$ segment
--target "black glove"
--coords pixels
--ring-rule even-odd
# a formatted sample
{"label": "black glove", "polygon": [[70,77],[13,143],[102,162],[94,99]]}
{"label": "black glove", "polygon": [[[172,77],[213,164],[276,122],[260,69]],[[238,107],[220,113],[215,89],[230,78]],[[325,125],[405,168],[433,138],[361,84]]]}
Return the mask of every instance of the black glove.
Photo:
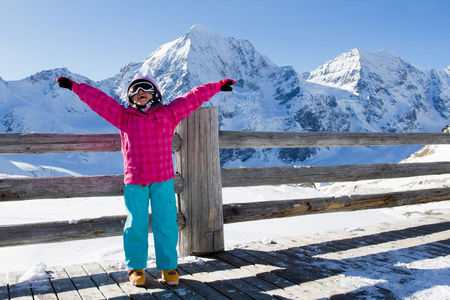
{"label": "black glove", "polygon": [[73,82],[68,78],[64,77],[60,77],[56,79],[60,87],[70,89],[68,90],[72,90]]}
{"label": "black glove", "polygon": [[235,84],[235,81],[230,79],[224,79],[220,81],[218,81],[222,84],[221,89],[221,91],[232,91],[233,89],[231,85]]}

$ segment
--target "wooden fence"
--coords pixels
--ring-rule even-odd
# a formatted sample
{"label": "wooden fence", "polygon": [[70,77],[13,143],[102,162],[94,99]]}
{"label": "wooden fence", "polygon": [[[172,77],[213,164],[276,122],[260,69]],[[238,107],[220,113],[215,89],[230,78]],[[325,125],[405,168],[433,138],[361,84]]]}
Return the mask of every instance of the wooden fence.
{"label": "wooden fence", "polygon": [[[346,133],[246,132],[218,131],[218,108],[201,108],[179,124],[173,139],[173,149],[176,154],[176,164],[175,189],[179,199],[178,223],[180,230],[180,242],[179,247],[181,255],[198,255],[224,250],[223,225],[230,223],[328,212],[347,211],[423,203],[450,199],[450,188],[442,188],[381,194],[274,201],[222,205],[222,187],[290,184],[320,182],[336,182],[446,174],[450,173],[450,162],[400,164],[344,165],[336,166],[241,168],[220,168],[219,148],[285,148],[308,147],[343,147],[356,146],[450,144],[450,134],[438,133]],[[35,178],[0,178],[0,201],[17,201],[35,199],[57,199],[73,197],[108,196],[123,194],[123,175]],[[11,246],[35,243],[45,243],[121,235],[126,216],[109,216],[100,218],[83,219],[74,224],[64,221],[0,226],[0,246]],[[111,152],[120,151],[120,138],[118,134],[60,134],[38,133],[1,133],[0,138],[0,154],[25,154],[83,152]],[[149,228],[151,232],[151,215]]]}

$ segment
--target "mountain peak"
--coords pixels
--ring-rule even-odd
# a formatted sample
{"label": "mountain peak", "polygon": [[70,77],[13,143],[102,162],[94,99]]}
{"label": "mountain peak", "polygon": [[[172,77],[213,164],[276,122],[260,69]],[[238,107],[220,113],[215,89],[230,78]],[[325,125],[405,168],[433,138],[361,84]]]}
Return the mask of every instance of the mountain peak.
{"label": "mountain peak", "polygon": [[197,25],[192,26],[187,33],[189,35],[217,35],[214,32],[199,24],[195,24]]}
{"label": "mountain peak", "polygon": [[361,64],[361,53],[364,57],[367,53],[364,49],[353,49],[338,56],[334,59],[327,62],[315,70],[311,72],[309,78],[306,80],[309,82],[331,86],[337,87],[351,91],[355,89],[356,84],[360,78]]}
{"label": "mountain peak", "polygon": [[188,32],[182,37],[180,38],[183,39],[187,38],[191,41],[191,45],[195,46],[197,45],[204,46],[209,45],[213,46],[214,45],[223,44],[223,43],[227,38],[220,35],[208,29],[201,25],[197,24],[197,25],[192,26]]}
{"label": "mountain peak", "polygon": [[[168,82],[163,82],[159,83],[162,90],[173,94],[174,96],[186,92],[188,88],[207,82],[215,81],[224,78],[233,78],[238,79],[250,77],[256,82],[258,76],[266,72],[271,68],[276,66],[266,57],[257,52],[249,41],[220,35],[198,24],[191,27],[188,32],[178,39],[163,45],[148,57],[142,66],[135,70],[143,74],[150,74],[157,78],[167,77],[176,75],[179,79]],[[251,84],[249,78],[247,83]],[[183,81],[185,84],[178,84]],[[172,96],[166,92],[167,95]]]}
{"label": "mountain peak", "polygon": [[311,72],[308,81],[311,82],[339,88],[347,90],[351,92],[359,93],[360,83],[365,78],[370,77],[385,78],[392,82],[403,82],[406,73],[413,71],[414,67],[405,61],[392,51],[388,50],[383,50],[371,52],[361,49],[353,49],[338,56],[334,59],[327,62],[315,70]]}

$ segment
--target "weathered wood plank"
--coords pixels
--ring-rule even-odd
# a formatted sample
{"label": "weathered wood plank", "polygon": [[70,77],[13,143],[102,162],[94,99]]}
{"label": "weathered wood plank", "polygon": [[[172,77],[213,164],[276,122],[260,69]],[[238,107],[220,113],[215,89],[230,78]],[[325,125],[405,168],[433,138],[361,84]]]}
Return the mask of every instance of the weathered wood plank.
{"label": "weathered wood plank", "polygon": [[146,268],[145,270],[148,277],[152,278],[152,286],[148,288],[150,288],[155,296],[159,299],[184,299],[201,300],[205,299],[205,298],[185,284],[184,279],[182,279],[182,275],[180,273],[180,281],[178,286],[169,286],[162,280],[161,275],[161,270],[157,269],[155,264],[153,262],[152,266]]}
{"label": "weathered wood plank", "polygon": [[107,273],[101,267],[98,263],[89,263],[81,265],[82,267],[90,277],[95,284],[103,295],[108,299],[126,300],[130,299],[119,287]]}
{"label": "weathered wood plank", "polygon": [[0,154],[29,154],[52,153],[89,152],[116,152],[121,150],[120,134],[76,134],[54,133],[0,133]]}
{"label": "weathered wood plank", "polygon": [[53,177],[27,178],[10,178],[0,179],[0,201],[12,201],[34,199],[43,199],[76,197],[107,196],[119,195],[123,194],[124,187],[123,180],[123,175],[111,175],[107,176]]}
{"label": "weathered wood plank", "polygon": [[180,277],[180,281],[182,282],[191,289],[206,299],[210,299],[225,300],[229,299],[229,298],[225,296],[210,286],[197,279],[192,275],[183,270],[182,263],[179,269]]}
{"label": "weathered wood plank", "polygon": [[51,276],[51,282],[53,286],[57,296],[59,300],[81,300],[81,297],[76,288],[74,284],[68,276],[62,267],[58,266],[56,267],[52,267],[50,272]]}
{"label": "weathered wood plank", "polygon": [[0,273],[0,299],[9,299],[8,285],[7,278],[7,274],[4,273]]}
{"label": "weathered wood plank", "polygon": [[300,268],[301,270],[301,280],[306,281],[304,282],[314,281],[320,278],[331,276],[337,274],[332,270],[311,264],[311,261],[304,261],[298,258],[294,259],[293,257],[275,249],[271,245],[265,245],[260,242],[247,243],[248,247],[241,251],[248,251],[250,255],[258,256],[258,257],[262,258],[272,264],[281,268],[285,268],[295,273],[295,269]]}
{"label": "weathered wood plank", "polygon": [[32,300],[33,298],[32,293],[31,286],[29,282],[19,282],[20,277],[25,273],[22,272],[9,272],[8,275],[8,282],[10,298],[12,299],[27,300]]}
{"label": "weathered wood plank", "polygon": [[[93,152],[121,152],[121,143],[120,134],[78,134],[56,133],[27,133],[21,132],[19,133],[0,133],[0,154],[31,154],[54,153],[70,153]],[[174,135],[172,143],[172,150],[177,151],[180,145],[180,136]]]}
{"label": "weathered wood plank", "polygon": [[[242,257],[234,251],[225,251],[227,252],[214,253],[213,256],[218,258],[244,270],[252,274],[256,277],[264,281],[277,287],[283,291],[288,294],[287,299],[295,298],[299,295],[305,295],[305,289],[301,288],[292,282],[281,277],[271,272],[277,269],[277,267],[258,263],[247,257]],[[321,299],[320,294],[314,292],[309,290],[309,295],[306,299],[312,298]]]}
{"label": "weathered wood plank", "polygon": [[220,148],[291,148],[314,147],[336,147],[359,146],[377,146],[400,145],[419,145],[442,144],[450,144],[450,136],[446,133],[380,133],[358,132],[266,132],[244,131],[219,131],[220,143]]}
{"label": "weathered wood plank", "polygon": [[224,249],[223,219],[222,206],[222,190],[218,141],[218,129],[217,108],[200,108],[180,123],[175,130],[181,138],[182,144],[176,155],[176,162],[177,172],[184,178],[184,187],[180,194],[182,200],[179,204],[179,208],[186,219],[186,227],[180,231],[179,250],[182,256],[220,251]]}
{"label": "weathered wood plank", "polygon": [[[275,257],[268,254],[272,252],[265,252],[257,250],[245,249],[237,249],[233,254],[241,255],[247,259],[252,255],[252,260],[260,264],[265,264],[279,267],[271,271],[271,272],[304,288],[308,292],[319,291],[323,288],[314,281],[318,279],[334,275],[334,273],[327,269],[319,268],[302,263],[296,264],[289,260],[282,260],[282,255],[275,255]],[[301,268],[302,272],[298,272],[300,266]]]}
{"label": "weathered wood plank", "polygon": [[52,285],[49,280],[41,280],[39,281],[34,281],[30,282],[31,287],[34,299],[37,300],[57,300],[58,298],[56,295]]}
{"label": "weathered wood plank", "polygon": [[[14,201],[38,199],[58,199],[78,197],[107,196],[112,196],[123,195],[124,187],[123,175],[103,175],[105,176],[53,177],[25,178],[4,178],[0,179],[0,201]],[[178,194],[183,188],[183,179],[177,174],[174,179],[174,188]]]}
{"label": "weathered wood plank", "polygon": [[82,299],[106,299],[86,272],[80,265],[73,265],[64,267],[65,271],[70,278],[77,289]]}
{"label": "weathered wood plank", "polygon": [[[289,299],[293,296],[289,294],[286,291],[279,287],[258,277],[253,273],[241,268],[234,266],[216,256],[211,256],[212,259],[208,262],[214,265],[223,270],[227,271],[227,277],[232,278],[238,278],[249,283],[258,288],[262,290],[264,293],[273,297],[278,296],[282,299]],[[233,275],[230,277],[228,274],[230,271]]]}
{"label": "weathered wood plank", "polygon": [[[334,147],[357,146],[395,145],[450,144],[450,135],[443,133],[369,133],[347,132],[283,132],[219,131],[220,148],[287,148],[310,147]],[[120,134],[77,134],[55,133],[0,133],[0,154],[21,154],[99,152],[114,152],[121,151]],[[175,134],[171,145],[174,151],[178,150],[180,145],[180,138]]]}
{"label": "weathered wood plank", "polygon": [[234,267],[227,269],[223,269],[217,266],[217,259],[213,259],[205,257],[202,257],[202,262],[195,265],[204,271],[209,273],[213,273],[240,291],[251,297],[255,299],[273,299],[271,295],[268,294],[262,289],[256,285],[253,285],[246,281],[241,272],[237,272],[238,268]]}
{"label": "weathered wood plank", "polygon": [[450,162],[434,162],[430,163],[392,164],[349,165],[323,166],[287,167],[262,167],[240,168],[222,168],[222,187],[236,187],[266,185],[297,184],[302,183],[335,182],[357,181],[361,180],[410,177],[432,175],[450,174]]}
{"label": "weathered wood plank", "polygon": [[[126,216],[110,216],[90,219],[82,219],[75,222],[65,221],[47,222],[12,225],[0,225],[0,247],[20,245],[36,243],[47,243],[67,241],[118,236],[122,235],[124,225],[126,220]],[[185,225],[184,216],[180,213],[177,214],[177,223],[180,229]],[[149,232],[152,232],[151,214],[150,213]]]}
{"label": "weathered wood plank", "polygon": [[267,201],[232,204],[224,204],[224,224],[239,222],[266,219],[277,218],[310,214],[319,213],[343,211],[352,211],[377,208],[417,204],[440,201],[444,201],[450,199],[450,188],[440,188],[423,190],[394,192],[386,194],[359,195],[336,197],[330,197],[290,200]]}
{"label": "weathered wood plank", "polygon": [[219,274],[212,272],[207,272],[203,270],[198,266],[194,264],[183,264],[178,267],[181,268],[186,272],[190,273],[194,278],[210,286],[214,289],[227,297],[231,299],[238,299],[236,300],[245,299],[252,299],[251,297],[239,290],[221,277]]}

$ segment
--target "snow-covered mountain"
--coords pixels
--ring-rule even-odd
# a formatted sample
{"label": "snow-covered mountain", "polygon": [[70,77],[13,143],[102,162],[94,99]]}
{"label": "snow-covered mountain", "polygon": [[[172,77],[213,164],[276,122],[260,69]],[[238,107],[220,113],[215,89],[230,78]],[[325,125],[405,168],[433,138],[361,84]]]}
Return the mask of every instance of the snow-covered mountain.
{"label": "snow-covered mountain", "polygon": [[[342,54],[309,73],[299,74],[290,66],[277,66],[268,58],[258,52],[249,41],[220,36],[199,25],[195,25],[183,36],[158,48],[142,62],[126,64],[115,77],[96,82],[65,69],[43,71],[19,81],[5,81],[0,78],[0,131],[7,132],[29,131],[42,132],[89,132],[96,133],[117,132],[117,130],[95,114],[71,92],[58,87],[55,81],[58,76],[67,76],[76,81],[82,81],[101,89],[122,103],[126,103],[126,87],[135,76],[147,76],[153,78],[159,85],[166,103],[197,85],[226,78],[232,78],[237,81],[233,93],[219,93],[205,106],[219,106],[220,130],[293,131],[335,131],[438,132],[449,123],[450,111],[450,70],[424,70],[413,66],[390,51],[382,51],[371,53],[361,49],[354,49]],[[250,165],[255,166],[289,164],[333,164],[345,159],[347,163],[376,162],[381,159],[391,162],[400,160],[421,147],[386,148],[380,147],[364,148],[358,149],[226,149],[221,152],[222,164],[226,166]],[[70,156],[86,164],[92,164],[100,154],[85,154],[81,156]],[[117,167],[107,167],[103,167],[104,173],[117,172]],[[14,158],[23,161],[25,156]]]}
{"label": "snow-covered mountain", "polygon": [[309,82],[337,88],[349,91],[351,94],[338,99],[338,106],[355,116],[357,120],[352,122],[352,131],[366,130],[371,131],[400,132],[436,131],[440,125],[444,124],[450,115],[449,86],[450,78],[445,70],[423,70],[415,67],[402,59],[391,51],[382,51],[370,53],[361,49],[354,49],[328,62],[311,73],[308,79]]}
{"label": "snow-covered mountain", "polygon": [[76,81],[82,81],[102,89],[106,86],[93,82],[87,78],[70,72],[66,69],[56,69],[41,72],[19,81],[13,81],[7,82],[0,80],[0,127],[2,132],[55,132],[78,133],[87,133],[91,132],[100,133],[118,132],[113,127],[88,108],[85,104],[81,102],[75,94],[68,90],[59,88],[56,82],[56,78],[62,76],[67,76],[72,78]]}

